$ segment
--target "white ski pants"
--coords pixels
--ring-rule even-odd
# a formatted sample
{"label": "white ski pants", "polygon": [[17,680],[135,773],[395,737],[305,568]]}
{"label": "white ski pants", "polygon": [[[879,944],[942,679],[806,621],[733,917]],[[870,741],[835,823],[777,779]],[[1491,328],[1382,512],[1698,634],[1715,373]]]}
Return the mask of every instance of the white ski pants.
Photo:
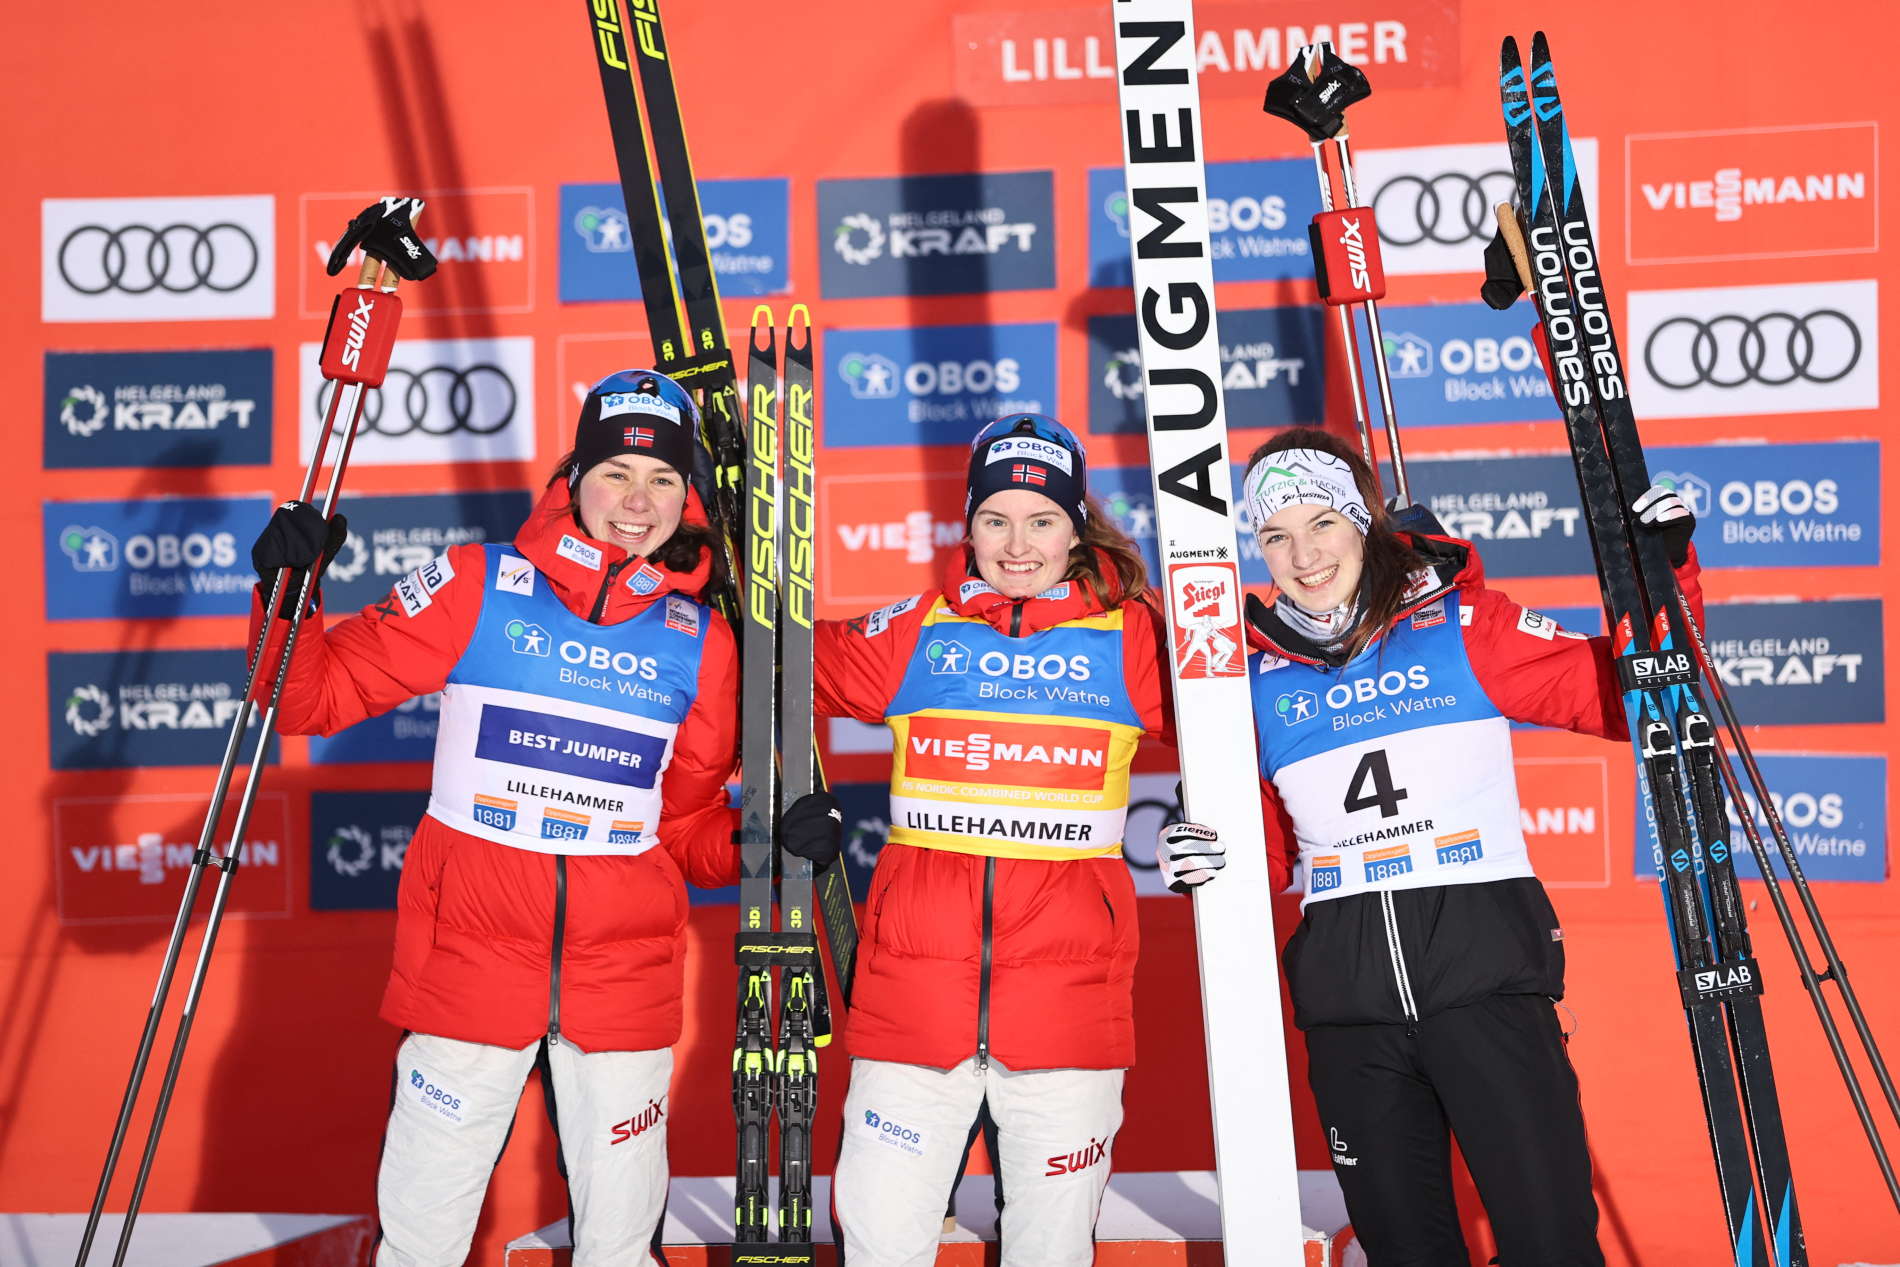
{"label": "white ski pants", "polygon": [[[517,1050],[413,1033],[399,1047],[395,1094],[379,1172],[378,1201],[381,1235],[375,1267],[461,1267],[468,1253],[491,1174],[507,1139],[526,1078],[543,1050],[543,1040]],[[664,1209],[667,1184],[667,1095],[674,1057],[669,1049],[586,1053],[564,1039],[547,1045],[547,1064],[574,1216],[574,1267],[603,1267],[652,1262],[648,1245]]]}
{"label": "white ski pants", "polygon": [[834,1203],[842,1231],[847,1267],[930,1267],[934,1265],[951,1185],[981,1103],[987,1098],[996,1126],[1004,1203],[1001,1231],[1002,1267],[1088,1267],[1094,1260],[1093,1231],[1110,1170],[1112,1142],[1122,1120],[1123,1070],[1058,1069],[1012,1072],[993,1060],[979,1073],[973,1057],[947,1071],[925,1066],[861,1059],[854,1060],[846,1102],[842,1150],[834,1179]]}

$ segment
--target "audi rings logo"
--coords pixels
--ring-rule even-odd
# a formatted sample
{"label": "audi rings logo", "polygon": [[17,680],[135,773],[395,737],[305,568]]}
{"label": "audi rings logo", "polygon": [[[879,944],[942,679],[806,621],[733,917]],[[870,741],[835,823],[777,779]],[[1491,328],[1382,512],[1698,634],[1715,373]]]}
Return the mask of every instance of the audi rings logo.
{"label": "audi rings logo", "polygon": [[228,220],[201,226],[179,221],[158,226],[136,223],[111,226],[95,223],[81,224],[66,233],[57,247],[56,260],[59,276],[75,293],[91,296],[117,291],[134,296],[161,290],[178,296],[200,290],[229,294],[242,288],[256,276],[262,257],[258,242],[246,228]]}
{"label": "audi rings logo", "polygon": [[[520,398],[512,376],[498,364],[485,362],[459,367],[437,365],[419,369],[391,367],[382,387],[366,394],[359,434],[397,438],[411,435],[444,436],[460,433],[483,437],[502,431],[515,417]],[[318,416],[326,415],[334,384],[326,380],[318,391],[315,402]]]}
{"label": "audi rings logo", "polygon": [[1786,311],[1770,311],[1752,317],[1730,314],[1708,317],[1674,316],[1653,328],[1642,348],[1648,374],[1664,387],[1682,391],[1701,386],[1736,388],[1751,384],[1774,388],[1800,382],[1823,386],[1845,379],[1860,362],[1864,346],[1860,329],[1846,313],[1834,308],[1819,308],[1800,315]]}
{"label": "audi rings logo", "polygon": [[1450,246],[1490,240],[1495,205],[1512,199],[1515,178],[1507,171],[1493,168],[1476,175],[1452,170],[1428,177],[1412,174],[1395,175],[1378,188],[1371,201],[1382,241],[1393,247],[1417,246],[1427,242]]}

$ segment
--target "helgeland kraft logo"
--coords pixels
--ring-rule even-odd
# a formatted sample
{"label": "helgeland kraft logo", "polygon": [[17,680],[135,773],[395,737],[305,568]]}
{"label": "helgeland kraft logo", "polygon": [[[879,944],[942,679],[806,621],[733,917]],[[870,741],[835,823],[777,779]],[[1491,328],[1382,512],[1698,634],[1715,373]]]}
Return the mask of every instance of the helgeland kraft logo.
{"label": "helgeland kraft logo", "polygon": [[428,794],[420,791],[370,792],[344,791],[314,791],[310,798],[310,903],[313,910],[365,910],[394,908],[401,870],[415,829],[427,808]]}
{"label": "helgeland kraft logo", "polygon": [[1728,689],[1737,713],[1756,725],[1884,722],[1884,612],[1879,599],[1835,599],[1818,601],[1713,603],[1708,606],[1705,633],[1710,661]]}
{"label": "helgeland kraft logo", "polygon": [[1053,178],[1049,171],[911,176],[898,179],[820,180],[818,188],[822,293],[827,297],[960,293],[1047,288],[1054,285]]}
{"label": "helgeland kraft logo", "polygon": [[172,352],[47,352],[43,366],[45,460],[48,468],[161,467],[267,463],[272,456],[272,351],[263,348]]}
{"label": "helgeland kraft logo", "polygon": [[132,653],[50,652],[47,659],[48,732],[53,769],[97,769],[130,766],[216,765],[221,759],[229,726],[240,709],[242,660],[226,650],[150,650]]}
{"label": "helgeland kraft logo", "polygon": [[349,534],[324,576],[324,600],[331,611],[346,611],[381,599],[398,579],[426,565],[433,558],[461,544],[510,541],[528,515],[532,497],[522,490],[356,496],[348,504]]}

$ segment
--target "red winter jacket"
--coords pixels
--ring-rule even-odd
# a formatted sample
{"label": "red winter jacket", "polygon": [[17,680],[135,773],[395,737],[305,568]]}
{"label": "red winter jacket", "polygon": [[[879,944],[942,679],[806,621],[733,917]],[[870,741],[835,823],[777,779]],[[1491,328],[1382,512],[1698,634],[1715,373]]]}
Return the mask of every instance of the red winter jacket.
{"label": "red winter jacket", "polygon": [[[560,856],[517,849],[459,832],[425,815],[408,848],[400,881],[394,962],[380,1015],[404,1029],[517,1049],[557,1029],[584,1050],[648,1050],[671,1046],[681,1033],[687,899],[682,878],[706,888],[736,883],[739,863],[725,787],[736,755],[735,652],[730,627],[715,614],[704,641],[696,698],[676,737],[662,785],[661,845],[636,856]],[[393,596],[323,631],[320,613],[303,626],[282,697],[278,729],[285,733],[334,733],[411,698],[441,690],[475,633],[487,581],[482,546],[469,544],[448,551],[454,576],[413,616]],[[580,533],[568,508],[566,488],[557,487],[542,496],[513,543],[572,612],[586,616],[605,598],[597,624],[619,624],[672,592],[695,595],[706,582],[706,563],[686,574],[667,572],[659,589],[640,597],[610,576],[554,553],[564,533],[590,542],[616,577],[626,551]],[[557,907],[557,880],[564,881],[564,907]]]}
{"label": "red winter jacket", "polygon": [[[1479,684],[1498,711],[1514,721],[1569,730],[1616,740],[1628,740],[1627,724],[1609,637],[1555,637],[1525,629],[1548,619],[1526,609],[1484,583],[1482,560],[1469,542],[1451,538],[1422,537],[1414,540],[1441,580],[1408,604],[1399,616],[1436,601],[1454,587],[1473,618],[1462,628],[1468,659]],[[1270,780],[1260,780],[1271,882],[1276,893],[1288,887],[1299,849],[1288,814]],[[1692,544],[1687,561],[1676,573],[1679,588],[1699,624],[1705,621],[1697,558]],[[1313,655],[1265,636],[1259,628],[1249,628],[1250,644],[1290,659],[1318,662]]]}
{"label": "red winter jacket", "polygon": [[[1134,1061],[1132,982],[1139,942],[1135,896],[1127,865],[1119,856],[1063,860],[994,858],[888,843],[880,854],[870,888],[846,1036],[852,1056],[949,1068],[977,1052],[979,1030],[986,1032],[989,1054],[1010,1069],[1126,1068]],[[872,618],[819,622],[816,641],[815,708],[821,714],[882,723],[916,651],[923,619],[941,592],[957,614],[982,618],[998,630],[1020,637],[1107,609],[1088,585],[1074,585],[1067,599],[1010,600],[992,591],[958,601],[958,589],[974,573],[962,551],[951,560],[943,587]],[[1149,735],[1164,733],[1160,621],[1144,601],[1125,602],[1124,685]],[[987,1015],[982,986],[988,959]]]}

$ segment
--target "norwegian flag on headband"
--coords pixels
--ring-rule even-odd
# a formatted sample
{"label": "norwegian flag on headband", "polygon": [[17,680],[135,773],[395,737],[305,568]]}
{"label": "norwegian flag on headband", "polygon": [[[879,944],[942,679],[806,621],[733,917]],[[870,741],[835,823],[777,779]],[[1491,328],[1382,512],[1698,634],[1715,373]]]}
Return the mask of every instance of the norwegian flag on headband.
{"label": "norwegian flag on headband", "polygon": [[654,428],[633,426],[625,428],[624,435],[624,443],[630,446],[650,448],[654,446],[656,438]]}
{"label": "norwegian flag on headband", "polygon": [[1047,473],[1042,467],[1027,463],[1017,463],[1012,466],[1012,482],[1020,484],[1042,486],[1047,484]]}

